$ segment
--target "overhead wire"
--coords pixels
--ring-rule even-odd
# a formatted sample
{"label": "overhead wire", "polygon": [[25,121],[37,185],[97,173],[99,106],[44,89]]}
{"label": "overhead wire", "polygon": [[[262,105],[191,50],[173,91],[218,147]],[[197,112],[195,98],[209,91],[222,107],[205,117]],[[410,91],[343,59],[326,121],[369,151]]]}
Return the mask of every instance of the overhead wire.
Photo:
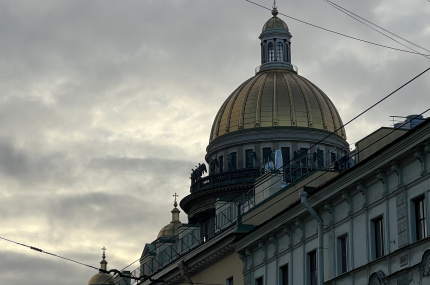
{"label": "overhead wire", "polygon": [[[401,39],[405,41],[426,51],[430,52],[430,50],[427,49],[413,43],[389,31],[365,19],[353,13],[334,3],[328,0],[322,0],[326,3],[330,5],[345,14],[359,22],[365,25],[375,31],[386,37],[407,48],[423,56],[428,59],[430,59],[429,55],[425,55],[420,53],[416,50],[410,47],[391,37],[387,35],[375,28],[368,24],[364,22],[362,22],[365,21],[387,32],[392,35]],[[362,21],[360,19],[364,20]]]}
{"label": "overhead wire", "polygon": [[0,239],[25,247],[29,248],[37,252],[43,253],[49,255],[62,259],[75,263],[88,267],[94,269],[99,270],[99,269],[95,267],[78,261],[65,257],[49,252],[43,250],[39,248],[31,246],[21,243],[11,240],[6,238],[0,237]]}
{"label": "overhead wire", "polygon": [[430,50],[412,42],[390,31],[368,20],[360,16],[333,2],[329,0],[322,0],[332,5],[336,6],[340,9],[344,10],[344,11],[353,15],[370,24],[402,40],[414,46],[424,50],[428,52],[430,52]]}
{"label": "overhead wire", "polygon": [[[423,54],[418,52],[410,51],[392,47],[380,44],[365,40],[355,37],[331,30],[317,25],[304,21],[291,16],[278,12],[279,14],[291,19],[314,27],[332,33],[358,41],[366,43],[385,48],[389,49],[403,52],[413,54],[428,56],[430,56],[430,55]],[[266,7],[262,5],[249,0],[245,0],[245,1],[265,9],[270,10],[272,9]]]}

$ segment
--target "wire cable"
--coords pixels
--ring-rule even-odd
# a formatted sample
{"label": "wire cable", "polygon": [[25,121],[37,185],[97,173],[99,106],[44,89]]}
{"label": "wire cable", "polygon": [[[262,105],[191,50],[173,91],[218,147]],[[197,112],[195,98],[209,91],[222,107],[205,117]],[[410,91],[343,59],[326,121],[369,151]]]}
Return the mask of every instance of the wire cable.
{"label": "wire cable", "polygon": [[[386,29],[364,18],[352,12],[329,0],[322,0],[332,5],[336,6],[344,11],[355,16],[368,23],[396,37],[414,46],[424,50],[428,52],[430,52],[430,50],[412,42],[394,33],[393,33]],[[430,0],[428,0],[429,1],[430,3]]]}
{"label": "wire cable", "polygon": [[[430,55],[428,55],[416,52],[400,49],[380,44],[379,44],[365,40],[354,37],[338,32],[325,28],[319,26],[287,15],[282,13],[278,12],[278,14],[294,20],[314,27],[332,33],[352,39],[377,46],[398,51],[414,54],[428,56],[430,56]],[[245,0],[245,1],[265,9],[270,10],[272,10],[264,6],[249,0]]]}
{"label": "wire cable", "polygon": [[[360,20],[361,19],[374,25],[383,30],[395,36],[400,38],[405,41],[420,48],[430,52],[430,50],[428,50],[409,41],[404,39],[401,37],[396,35],[365,19],[351,12],[332,2],[328,0],[322,0],[326,3],[330,5],[345,14],[359,22],[365,25],[375,31],[388,38],[405,47],[415,52],[420,54],[419,52],[412,48],[389,36],[385,34],[377,29],[364,22]],[[427,55],[421,55],[428,59],[430,59]],[[358,18],[361,18],[359,19],[354,16],[360,17]]]}
{"label": "wire cable", "polygon": [[0,238],[0,239],[16,244],[21,246],[29,248],[37,252],[43,253],[49,255],[66,260],[72,262],[88,267],[94,269],[98,270],[100,269],[93,266],[68,258],[52,253],[48,252],[36,247],[31,246],[21,243],[8,239],[1,237]]}

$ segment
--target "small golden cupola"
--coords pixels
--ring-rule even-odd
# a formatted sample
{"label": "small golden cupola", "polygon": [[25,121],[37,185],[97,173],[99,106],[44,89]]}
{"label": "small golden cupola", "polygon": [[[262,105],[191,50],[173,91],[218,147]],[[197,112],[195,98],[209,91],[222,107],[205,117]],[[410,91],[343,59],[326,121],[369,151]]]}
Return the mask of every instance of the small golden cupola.
{"label": "small golden cupola", "polygon": [[[112,284],[114,285],[115,283],[114,277],[110,274],[100,271],[99,273],[95,275],[89,280],[88,285],[99,285],[106,284],[104,285]],[[107,248],[103,247],[102,261],[100,263],[101,265],[100,270],[106,271],[107,269],[107,265],[106,256],[105,252]]]}
{"label": "small golden cupola", "polygon": [[179,209],[177,209],[178,204],[176,200],[176,198],[179,196],[175,193],[173,196],[175,200],[174,201],[174,209],[171,211],[172,215],[172,221],[161,229],[157,237],[158,238],[160,238],[164,236],[169,236],[169,237],[178,235],[179,233],[179,228],[181,225],[181,223],[179,219],[179,213],[180,213]]}

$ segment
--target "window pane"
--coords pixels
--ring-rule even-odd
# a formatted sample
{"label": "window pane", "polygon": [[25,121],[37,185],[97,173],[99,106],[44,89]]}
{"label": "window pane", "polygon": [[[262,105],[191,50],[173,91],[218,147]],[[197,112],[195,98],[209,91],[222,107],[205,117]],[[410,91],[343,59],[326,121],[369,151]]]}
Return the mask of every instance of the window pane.
{"label": "window pane", "polygon": [[223,160],[223,156],[220,156],[219,159],[219,172],[223,172],[223,164],[224,164]]}
{"label": "window pane", "polygon": [[309,258],[310,264],[309,268],[310,270],[310,285],[317,285],[317,265],[316,256],[316,252],[313,252],[309,254]]}
{"label": "window pane", "polygon": [[415,201],[415,219],[416,225],[415,223],[416,231],[416,239],[417,241],[422,239],[426,237],[427,233],[426,224],[426,222],[425,201],[423,197],[420,199]]}
{"label": "window pane", "polygon": [[344,273],[348,271],[347,252],[347,236],[340,238],[340,246],[341,264],[341,273]]}
{"label": "window pane", "polygon": [[281,267],[281,276],[282,274],[281,278],[282,282],[281,285],[288,285],[288,265]]}
{"label": "window pane", "polygon": [[383,222],[382,218],[374,221],[375,241],[375,257],[378,258],[383,256],[384,255],[384,251],[383,232]]}
{"label": "window pane", "polygon": [[279,61],[283,61],[283,44],[280,42],[278,42],[277,45],[277,60]]}
{"label": "window pane", "polygon": [[274,61],[274,48],[273,43],[269,43],[268,46],[268,61]]}

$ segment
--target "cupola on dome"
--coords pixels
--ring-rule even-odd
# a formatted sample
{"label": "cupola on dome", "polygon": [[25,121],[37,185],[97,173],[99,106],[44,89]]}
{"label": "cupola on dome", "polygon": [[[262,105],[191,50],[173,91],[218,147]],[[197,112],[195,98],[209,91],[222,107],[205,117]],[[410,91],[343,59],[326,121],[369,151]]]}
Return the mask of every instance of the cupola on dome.
{"label": "cupola on dome", "polygon": [[178,203],[177,205],[176,197],[178,197],[176,193],[175,193],[174,197],[175,197],[174,205],[174,209],[171,211],[172,215],[172,221],[161,229],[157,237],[158,238],[169,236],[169,237],[178,235],[179,233],[179,228],[181,225],[179,218],[180,211],[177,208]]}
{"label": "cupola on dome", "polygon": [[289,31],[287,24],[284,21],[277,17],[278,12],[276,8],[275,7],[272,11],[272,13],[273,17],[268,20],[264,25],[262,31],[263,32],[270,29],[283,29],[287,31]]}

